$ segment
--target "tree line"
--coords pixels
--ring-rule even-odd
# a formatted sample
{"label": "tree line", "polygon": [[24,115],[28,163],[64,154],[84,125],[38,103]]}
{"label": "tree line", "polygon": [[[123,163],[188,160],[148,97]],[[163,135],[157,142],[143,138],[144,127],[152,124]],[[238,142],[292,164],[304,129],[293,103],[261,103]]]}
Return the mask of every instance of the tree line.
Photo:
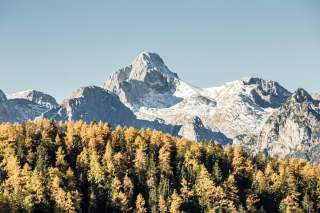
{"label": "tree line", "polygon": [[82,121],[58,122],[40,119],[36,121],[19,124],[4,123],[0,125],[0,212],[131,212],[138,213],[153,212],[169,213],[190,212],[320,212],[320,167],[304,161],[295,159],[270,158],[260,154],[251,157],[241,147],[231,146],[222,147],[218,142],[202,143],[174,137],[149,129],[141,129],[118,127],[113,129],[106,123],[93,122],[89,124]]}

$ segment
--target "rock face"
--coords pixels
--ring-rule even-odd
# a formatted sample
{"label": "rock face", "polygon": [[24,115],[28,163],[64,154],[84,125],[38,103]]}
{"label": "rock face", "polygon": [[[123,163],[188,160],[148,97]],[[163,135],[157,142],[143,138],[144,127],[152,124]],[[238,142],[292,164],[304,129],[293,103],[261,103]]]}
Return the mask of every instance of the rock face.
{"label": "rock face", "polygon": [[16,93],[9,95],[7,99],[3,92],[0,93],[0,98],[2,103],[0,115],[2,121],[17,122],[21,122],[29,120],[33,120],[37,117],[42,115],[41,114],[53,108],[58,106],[56,100],[51,96],[39,91],[31,90]]}
{"label": "rock face", "polygon": [[282,104],[290,95],[290,93],[276,82],[262,79],[249,77],[242,80],[227,83],[221,87],[215,88],[210,88],[208,92],[211,96],[218,103],[214,113],[210,118],[208,122],[214,125],[214,127],[224,133],[228,138],[234,138],[241,134],[254,135],[258,133],[264,123],[274,110]]}
{"label": "rock face", "polygon": [[160,107],[167,107],[177,103],[179,99],[172,96],[175,90],[178,77],[176,73],[171,72],[160,57],[160,56],[155,53],[145,53],[145,52],[138,55],[131,64],[116,72],[110,76],[104,85],[105,89],[113,92],[118,95],[122,102],[133,110],[137,110],[141,107],[155,108]]}
{"label": "rock face", "polygon": [[46,112],[48,109],[48,108],[25,99],[10,99],[9,98],[8,103],[13,113],[10,117],[14,120],[13,121],[21,122],[29,120],[33,120],[38,117],[42,115],[42,113]]}
{"label": "rock face", "polygon": [[69,98],[64,100],[61,106],[44,113],[43,117],[56,120],[83,120],[87,122],[96,121],[106,121],[112,124],[117,125],[133,125],[135,117],[131,110],[124,105],[119,99],[116,95],[110,93],[102,88],[95,86],[91,86],[87,87],[83,87],[75,91]]}
{"label": "rock face", "polygon": [[0,90],[0,122],[6,122],[4,121],[14,122],[15,120],[13,119],[14,111],[11,109],[7,100],[7,98],[3,91]]}
{"label": "rock face", "polygon": [[319,106],[320,102],[318,100],[314,100],[304,89],[297,89],[289,99],[268,119],[258,138],[257,150],[263,150],[271,155],[294,156],[317,162],[319,162],[319,154],[315,158],[314,153],[319,153],[320,143],[320,110]]}
{"label": "rock face", "polygon": [[139,128],[150,128],[162,131],[176,136],[180,128],[179,126],[172,125],[163,123],[158,120],[152,121],[137,119],[133,112],[121,102],[118,96],[102,88],[94,86],[78,88],[69,98],[64,100],[61,106],[48,111],[41,116],[48,119],[52,119],[60,121],[73,120],[82,120],[86,122],[99,121],[107,122],[113,126],[121,125],[124,126],[133,126]]}
{"label": "rock face", "polygon": [[13,122],[21,122],[29,120],[33,120],[40,115],[49,109],[44,106],[26,99],[16,98],[12,99],[8,99],[4,93],[0,90],[0,122],[6,122],[4,121]]}
{"label": "rock face", "polygon": [[179,79],[178,75],[170,70],[165,64],[163,60],[156,53],[141,53],[131,64],[116,72],[105,82],[105,88],[119,96],[121,101],[127,106],[132,109],[138,118],[151,121],[160,120],[172,125],[180,125],[182,128],[178,135],[192,139],[199,139],[199,134],[188,133],[184,129],[197,129],[194,122],[195,118],[200,119],[203,126],[203,131],[207,130],[218,133],[219,137],[215,134],[206,134],[205,138],[209,138],[218,140],[222,143],[230,142],[229,138],[233,138],[242,134],[253,135],[258,133],[264,123],[271,114],[273,110],[279,107],[290,95],[288,91],[276,82],[251,77],[241,80],[227,83],[221,87],[205,88],[199,88],[188,84]]}
{"label": "rock face", "polygon": [[6,102],[7,101],[7,97],[6,96],[2,90],[0,90],[0,103]]}
{"label": "rock face", "polygon": [[244,85],[253,86],[253,87],[250,91],[250,96],[253,102],[258,106],[265,108],[271,107],[272,108],[277,108],[283,104],[291,93],[284,88],[278,83],[274,81],[269,80],[265,80],[258,78],[254,78],[250,77],[244,79],[243,82]]}
{"label": "rock face", "polygon": [[191,140],[204,141],[209,141],[213,139],[219,141],[224,145],[231,142],[231,140],[225,136],[225,135],[220,132],[215,132],[208,128],[204,126],[204,125],[201,120],[198,116],[193,116],[189,117],[187,114],[180,123],[182,123],[183,124],[178,134],[179,135]]}
{"label": "rock face", "polygon": [[54,97],[52,97],[52,96],[39,91],[33,90],[25,90],[27,91],[23,91],[15,93],[9,95],[9,99],[23,99],[28,100],[39,105],[44,107],[48,109],[50,109],[54,108],[58,106],[58,104]]}

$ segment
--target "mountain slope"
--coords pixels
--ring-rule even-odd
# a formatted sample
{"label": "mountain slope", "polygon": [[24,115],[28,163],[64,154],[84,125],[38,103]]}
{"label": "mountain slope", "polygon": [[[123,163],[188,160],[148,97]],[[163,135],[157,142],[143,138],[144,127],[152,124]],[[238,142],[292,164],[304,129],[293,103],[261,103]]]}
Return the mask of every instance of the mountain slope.
{"label": "mountain slope", "polygon": [[44,107],[48,109],[50,109],[54,108],[58,106],[58,104],[54,97],[52,97],[52,96],[39,91],[33,90],[25,90],[27,91],[23,91],[11,94],[7,97],[10,99],[23,99],[28,100],[39,105]]}
{"label": "mountain slope", "polygon": [[[193,86],[181,80],[176,73],[172,72],[165,64],[159,55],[152,53],[142,53],[135,58],[131,64],[116,72],[105,82],[105,88],[117,94],[122,102],[132,109],[138,118],[152,121],[158,119],[160,119],[172,125],[189,126],[188,129],[196,129],[194,122],[194,118],[200,118],[204,128],[224,136],[220,137],[211,136],[211,139],[216,139],[223,143],[231,140],[222,141],[222,138],[232,138],[242,134],[254,135],[258,133],[264,123],[271,114],[273,110],[279,107],[290,95],[288,91],[276,82],[255,78],[248,78],[241,80],[227,83],[221,87],[205,88],[201,88]],[[180,131],[179,135],[192,139],[197,139],[194,133],[189,134],[184,131]]]}
{"label": "mountain slope", "polygon": [[58,120],[83,120],[87,122],[96,121],[106,121],[112,124],[117,125],[133,125],[135,117],[131,110],[122,104],[122,103],[117,96],[107,91],[102,88],[95,86],[91,86],[87,87],[83,87],[75,91],[69,98],[64,100],[61,106],[44,113],[43,117]]}
{"label": "mountain slope", "polygon": [[8,102],[9,105],[12,110],[13,110],[14,114],[10,116],[10,117],[14,119],[14,121],[23,122],[21,121],[33,120],[38,117],[42,115],[41,114],[49,110],[48,109],[48,108],[25,99],[9,99]]}
{"label": "mountain slope", "polygon": [[0,91],[0,121],[20,122],[41,117],[58,120],[82,120],[86,122],[101,121],[107,122],[113,126],[118,125],[157,129],[163,132],[193,140],[204,141],[216,140],[223,144],[231,143],[240,145],[255,152],[262,150],[272,155],[294,156],[314,161],[320,156],[319,97],[314,93],[312,98],[304,89],[299,89],[292,94],[278,83],[274,81],[251,77],[226,83],[218,87],[202,88],[191,85],[180,79],[178,75],[169,68],[160,56],[155,53],[142,52],[130,64],[112,74],[106,81],[103,88],[95,86],[83,87],[76,91],[59,106],[52,96],[33,90],[24,91],[10,95],[8,100],[4,93]]}
{"label": "mountain slope", "polygon": [[52,119],[60,121],[82,120],[86,122],[99,121],[107,122],[113,126],[121,125],[124,126],[134,126],[140,128],[150,128],[162,131],[176,136],[180,128],[179,126],[172,125],[163,123],[158,121],[152,121],[137,119],[133,112],[120,101],[118,96],[100,87],[94,86],[89,86],[87,87],[82,87],[72,93],[72,94],[69,98],[64,100],[60,107],[55,108],[47,112],[42,115],[43,118]]}
{"label": "mountain slope", "polygon": [[13,99],[7,99],[6,95],[0,90],[0,122],[6,122],[4,121],[13,122],[21,122],[29,120],[33,120],[37,117],[39,116],[43,113],[49,109],[42,105],[41,105],[26,99],[19,99],[21,98]]}
{"label": "mountain slope", "polygon": [[[258,138],[258,150],[263,150],[271,155],[291,156],[295,156],[306,159],[319,162],[320,144],[320,103],[318,100],[314,100],[304,89],[297,89],[292,96],[288,99],[286,103],[281,106],[279,110],[274,113],[268,120],[262,130]],[[316,157],[314,156],[314,152],[318,153]]]}
{"label": "mountain slope", "polygon": [[290,93],[275,81],[265,80],[262,79],[249,77],[241,80],[227,83],[221,87],[207,89],[210,96],[216,100],[217,106],[213,115],[208,119],[208,123],[211,123],[215,127],[231,138],[244,134],[251,135],[258,133],[264,123],[274,110],[276,110],[290,95]]}
{"label": "mountain slope", "polygon": [[137,110],[142,107],[155,108],[171,106],[181,100],[177,97],[174,97],[173,94],[176,88],[176,83],[178,80],[177,74],[172,72],[164,63],[160,56],[154,53],[149,53],[143,52],[137,56],[131,64],[116,72],[108,78],[104,85],[105,89],[113,92],[118,95],[121,101],[133,110]]}
{"label": "mountain slope", "polygon": [[0,122],[6,122],[4,121],[13,122],[15,121],[14,116],[14,112],[10,107],[5,94],[1,89],[0,92]]}

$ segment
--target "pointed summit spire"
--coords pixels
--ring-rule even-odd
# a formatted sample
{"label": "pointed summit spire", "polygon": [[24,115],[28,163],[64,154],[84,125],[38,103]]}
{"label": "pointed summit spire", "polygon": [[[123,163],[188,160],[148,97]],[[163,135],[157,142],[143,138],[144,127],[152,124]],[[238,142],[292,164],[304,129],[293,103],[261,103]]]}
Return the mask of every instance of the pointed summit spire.
{"label": "pointed summit spire", "polygon": [[136,62],[140,62],[152,65],[152,64],[155,65],[164,65],[164,61],[163,60],[157,53],[151,52],[142,52],[135,58],[133,63]]}
{"label": "pointed summit spire", "polygon": [[154,79],[147,76],[151,73],[157,73],[157,77],[162,76],[168,79],[173,79],[178,78],[178,75],[170,70],[166,65],[163,60],[157,53],[147,52],[142,52],[135,58],[131,64],[132,70],[129,77],[131,79],[146,81],[144,80],[149,80],[153,81]]}
{"label": "pointed summit spire", "polygon": [[132,109],[138,109],[143,106],[154,107],[166,107],[172,103],[176,103],[177,99],[173,98],[168,101],[168,96],[170,96],[175,92],[177,85],[180,80],[177,74],[171,71],[166,65],[161,57],[156,53],[146,52],[142,52],[133,60],[131,64],[119,70],[111,75],[104,84],[104,88],[118,95],[122,101],[124,103]]}

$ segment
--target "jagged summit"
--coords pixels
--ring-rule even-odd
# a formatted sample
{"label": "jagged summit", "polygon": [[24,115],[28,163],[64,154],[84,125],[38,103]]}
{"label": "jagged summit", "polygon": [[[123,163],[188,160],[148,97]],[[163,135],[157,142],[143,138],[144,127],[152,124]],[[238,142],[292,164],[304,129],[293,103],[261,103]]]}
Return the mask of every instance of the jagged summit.
{"label": "jagged summit", "polygon": [[271,81],[270,80],[266,80],[262,78],[253,76],[246,76],[241,79],[242,80],[244,84],[248,85],[255,84],[261,84],[267,81]]}
{"label": "jagged summit", "polygon": [[155,63],[164,64],[164,61],[163,60],[157,53],[153,52],[142,52],[139,54],[138,55],[135,60],[140,60],[145,61],[151,63]]}
{"label": "jagged summit", "polygon": [[147,52],[142,52],[135,58],[131,64],[132,68],[129,78],[133,79],[142,80],[153,80],[152,78],[150,79],[145,79],[145,77],[147,77],[148,72],[158,72],[167,77],[172,78],[178,78],[178,75],[170,70],[166,65],[163,60],[157,53]]}
{"label": "jagged summit", "polygon": [[176,102],[176,98],[171,99],[169,96],[175,92],[177,84],[179,81],[178,75],[170,70],[165,64],[161,57],[155,53],[142,52],[132,62],[131,64],[117,71],[110,76],[104,84],[104,88],[118,95],[123,103],[132,109],[137,109],[144,106],[149,107],[159,107],[168,106],[168,101],[170,106],[171,104]]}
{"label": "jagged summit", "polygon": [[300,103],[305,102],[313,102],[314,100],[310,94],[305,90],[303,88],[299,88],[292,94],[291,99],[292,99],[296,102]]}
{"label": "jagged summit", "polygon": [[149,52],[143,52],[139,54],[138,54],[136,58],[133,60],[132,64],[141,64],[141,63],[145,65],[146,66],[161,66],[165,65],[164,61],[163,60],[157,53]]}
{"label": "jagged summit", "polygon": [[276,81],[270,80],[266,80],[262,78],[250,76],[248,76],[241,79],[244,85],[258,85],[266,89],[279,89],[287,91],[287,90],[283,87]]}
{"label": "jagged summit", "polygon": [[301,88],[299,88],[288,98],[286,102],[281,105],[281,107],[270,116],[264,126],[258,138],[258,150],[264,150],[271,155],[292,156],[309,160],[316,162],[320,162],[319,155],[314,153],[319,153],[320,131],[320,116],[319,101],[313,99],[307,91]]}
{"label": "jagged summit", "polygon": [[45,107],[49,109],[51,109],[58,106],[58,104],[54,97],[51,97],[53,96],[47,94],[40,91],[34,90],[30,89],[32,90],[27,90],[14,93],[9,95],[9,99],[23,99],[28,100],[32,102],[40,105]]}
{"label": "jagged summit", "polygon": [[244,85],[257,85],[261,87],[263,89],[267,91],[265,92],[279,92],[279,90],[281,90],[280,92],[283,92],[290,93],[276,81],[270,80],[266,80],[262,78],[249,76],[250,77],[246,77],[242,78],[242,81]]}
{"label": "jagged summit", "polygon": [[291,94],[288,90],[281,86],[278,82],[270,80],[265,80],[261,78],[253,77],[247,77],[242,79],[243,84],[247,86],[252,86],[256,88],[252,89],[251,94],[255,102],[262,107],[269,107],[276,108],[280,106]]}
{"label": "jagged summit", "polygon": [[127,82],[131,80],[139,81],[155,86],[160,85],[166,81],[173,81],[174,79],[178,79],[178,75],[170,70],[166,65],[161,57],[156,53],[142,52],[133,60],[131,64],[117,71],[110,76],[104,84],[106,88],[112,91],[119,83]]}

